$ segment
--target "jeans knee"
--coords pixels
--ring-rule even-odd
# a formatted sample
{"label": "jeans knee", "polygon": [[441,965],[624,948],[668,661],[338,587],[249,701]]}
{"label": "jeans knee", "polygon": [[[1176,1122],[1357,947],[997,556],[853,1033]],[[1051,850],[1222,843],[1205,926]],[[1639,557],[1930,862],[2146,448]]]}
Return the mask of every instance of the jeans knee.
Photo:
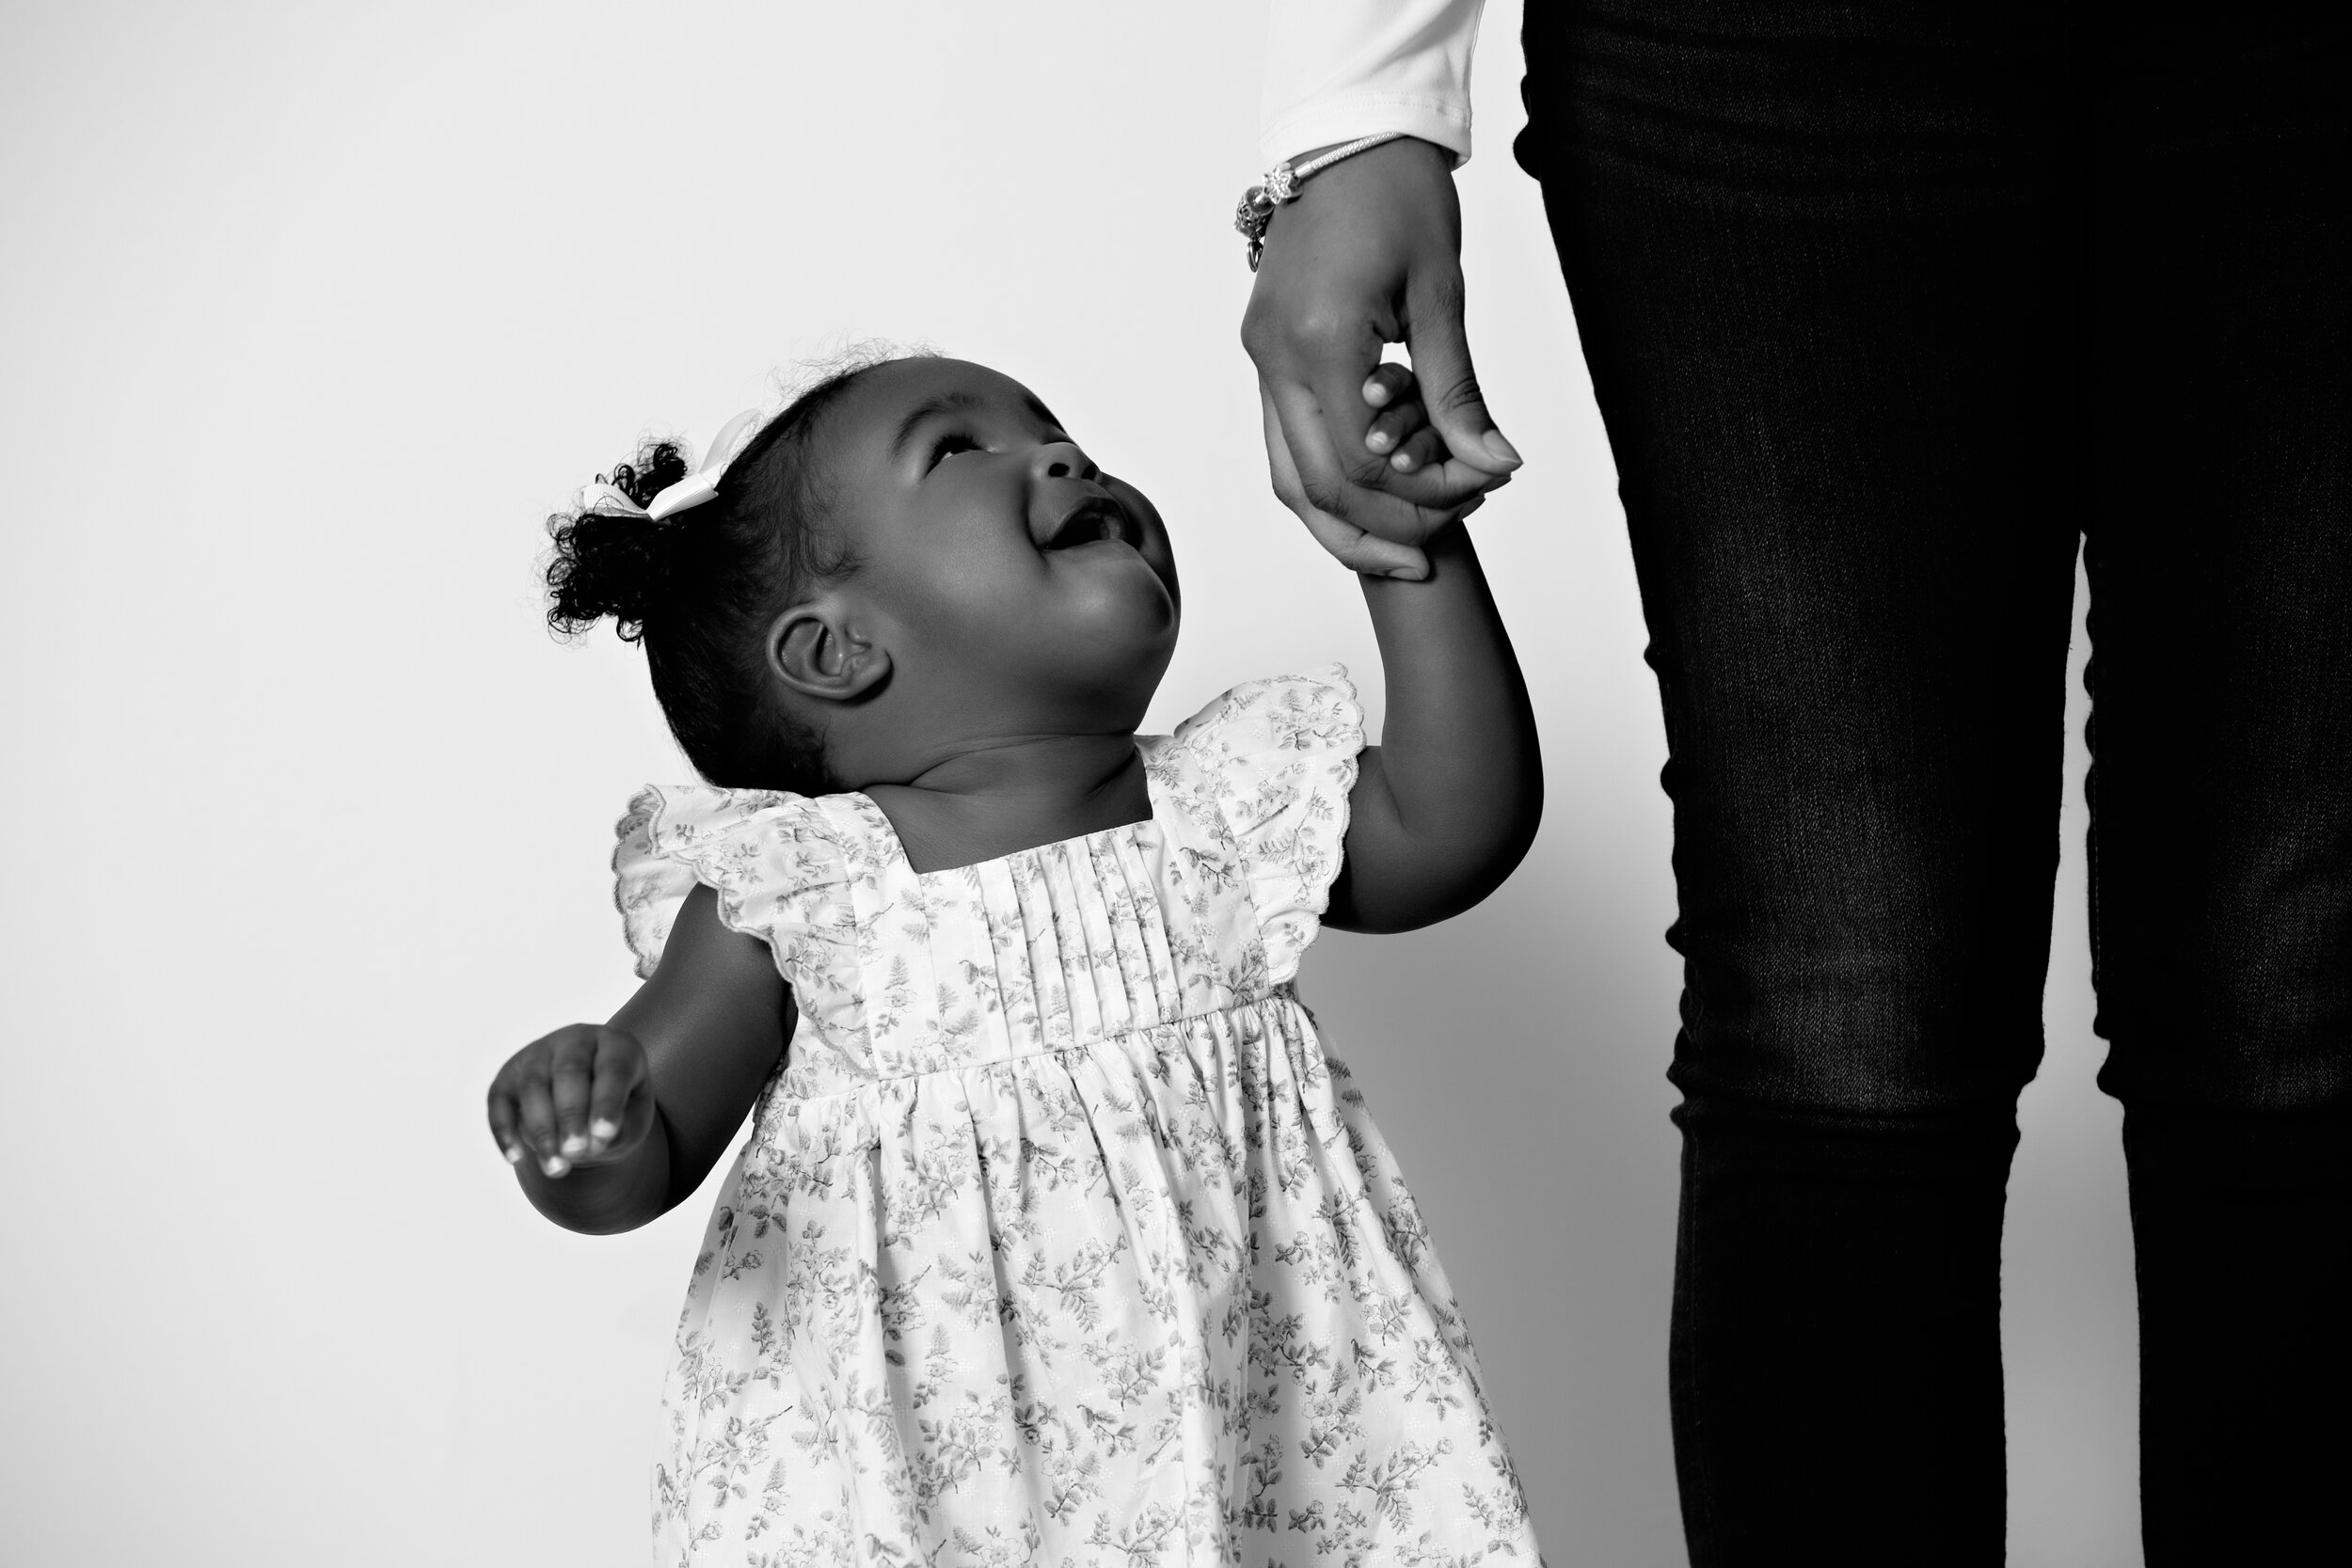
{"label": "jeans knee", "polygon": [[1931,942],[1911,940],[1899,931],[1837,942],[1752,944],[1738,954],[1688,948],[1683,1019],[1670,1078],[1688,1095],[1746,1105],[1783,1118],[1894,1119],[1984,1114],[2010,1117],[2019,1093],[2037,1069],[2042,1046],[2038,972],[2016,979],[1970,965]]}
{"label": "jeans knee", "polygon": [[2317,875],[2309,860],[2281,853],[2233,877],[2210,880],[2201,894],[2183,892],[2157,908],[2101,912],[2097,943],[2098,1030],[2111,1044],[2101,1085],[2129,1106],[2169,1107],[2222,1114],[2285,1115],[2341,1113],[2352,1108],[2352,877]]}
{"label": "jeans knee", "polygon": [[[2019,1136],[2012,1105],[1924,1115],[1847,1115],[1803,1111],[1737,1100],[1700,1090],[1687,1093],[1672,1117],[1684,1137],[1686,1198],[1701,1188],[1723,1192],[1780,1186],[1824,1195],[1836,1191],[1873,1195],[1867,1201],[1908,1202],[1899,1195],[1940,1190],[1991,1198],[1996,1206]],[[1730,1190],[1713,1187],[1725,1180],[1736,1184]]]}

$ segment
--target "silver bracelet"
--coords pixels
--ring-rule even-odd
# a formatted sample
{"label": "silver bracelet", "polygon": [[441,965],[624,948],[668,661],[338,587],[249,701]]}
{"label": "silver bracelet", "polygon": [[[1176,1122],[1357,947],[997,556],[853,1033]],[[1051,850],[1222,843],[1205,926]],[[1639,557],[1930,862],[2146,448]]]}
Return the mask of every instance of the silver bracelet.
{"label": "silver bracelet", "polygon": [[1390,131],[1355,139],[1295,167],[1288,160],[1276,165],[1260,183],[1247,189],[1237,207],[1233,227],[1248,240],[1248,264],[1253,273],[1259,268],[1271,218],[1279,206],[1297,199],[1301,183],[1309,177],[1340,161],[1369,149],[1403,137],[1406,133]]}

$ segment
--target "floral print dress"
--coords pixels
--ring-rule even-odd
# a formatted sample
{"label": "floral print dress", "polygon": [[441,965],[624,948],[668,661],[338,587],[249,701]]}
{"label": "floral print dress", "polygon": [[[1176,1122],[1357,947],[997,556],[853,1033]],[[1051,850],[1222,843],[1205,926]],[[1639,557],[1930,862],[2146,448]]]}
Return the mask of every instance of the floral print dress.
{"label": "floral print dress", "polygon": [[763,1568],[879,1565],[1533,1564],[1536,1551],[1518,1485],[1481,1395],[1471,1347],[1416,1207],[1344,1068],[1328,1059],[1292,983],[1337,874],[1363,724],[1354,691],[1338,667],[1236,688],[1168,736],[1140,738],[1153,801],[1151,819],[957,869],[917,874],[870,799],[688,787],[646,789],[619,827],[618,898],[641,974],[651,974],[677,909],[697,881],[714,888],[724,923],[771,942],[800,1021],[711,1222],[676,1336],[653,1510],[660,1564]]}

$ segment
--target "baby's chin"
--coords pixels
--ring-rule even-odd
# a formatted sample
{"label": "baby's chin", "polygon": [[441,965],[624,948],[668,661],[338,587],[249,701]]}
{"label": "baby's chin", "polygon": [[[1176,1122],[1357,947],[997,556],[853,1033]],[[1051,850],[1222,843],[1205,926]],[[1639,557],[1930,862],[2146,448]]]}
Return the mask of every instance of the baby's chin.
{"label": "baby's chin", "polygon": [[1172,639],[1180,618],[1180,599],[1172,568],[1161,569],[1140,551],[1122,543],[1101,541],[1048,554],[1067,620],[1086,639],[1115,643],[1141,632],[1146,638],[1162,633]]}
{"label": "baby's chin", "polygon": [[1177,620],[1172,604],[1168,604],[1165,621],[1156,626],[1130,623],[1121,628],[1104,628],[1100,635],[1073,639],[1059,647],[1035,649],[1038,684],[1056,692],[1057,706],[1067,705],[1081,716],[1080,727],[1093,732],[1138,725],[1170,661],[1176,641]]}

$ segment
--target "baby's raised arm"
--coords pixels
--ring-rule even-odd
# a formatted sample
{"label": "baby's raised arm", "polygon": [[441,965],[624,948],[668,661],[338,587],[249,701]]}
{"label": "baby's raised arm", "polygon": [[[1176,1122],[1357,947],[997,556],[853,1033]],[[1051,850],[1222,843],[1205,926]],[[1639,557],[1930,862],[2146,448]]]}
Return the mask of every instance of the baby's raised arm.
{"label": "baby's raised arm", "polygon": [[[1387,699],[1382,742],[1364,751],[1353,795],[1344,858],[1324,921],[1340,929],[1395,932],[1435,923],[1470,908],[1501,885],[1530,847],[1540,817],[1543,775],[1534,716],[1520,670],[1464,525],[1455,521],[1424,542],[1430,572],[1424,581],[1366,575],[1359,578],[1381,653]],[[1386,409],[1367,444],[1415,466],[1441,456],[1405,370],[1390,365],[1375,374],[1366,397]]]}
{"label": "baby's raised arm", "polygon": [[689,1196],[723,1154],[786,1046],[794,1018],[791,1000],[765,942],[725,927],[709,887],[698,887],[685,899],[655,973],[606,1025],[572,1024],[535,1040],[507,1061],[495,1077],[488,1095],[488,1123],[534,1208],[566,1228],[591,1233],[612,1233],[644,1225]]}

